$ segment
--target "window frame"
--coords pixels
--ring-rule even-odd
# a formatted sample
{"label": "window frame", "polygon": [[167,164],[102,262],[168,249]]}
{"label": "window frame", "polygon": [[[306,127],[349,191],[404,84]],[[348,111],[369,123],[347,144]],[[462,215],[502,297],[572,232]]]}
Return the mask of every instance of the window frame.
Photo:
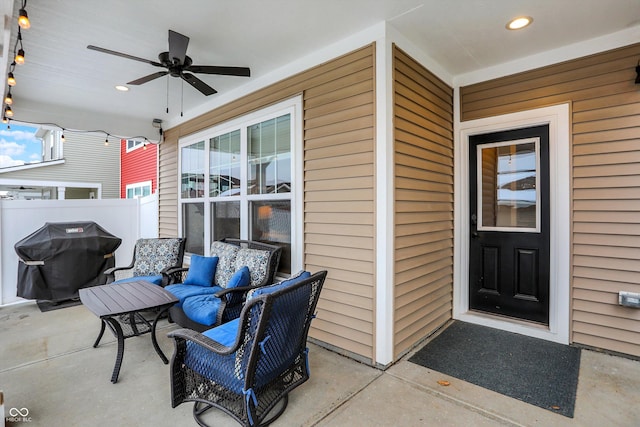
{"label": "window frame", "polygon": [[[147,181],[140,182],[136,183],[128,184],[125,187],[125,198],[128,199],[128,193],[129,189],[131,189],[149,187],[149,195],[153,194],[152,180]],[[134,196],[133,199],[137,198],[146,197],[146,196],[141,195],[139,196]]]}
{"label": "window frame", "polygon": [[[240,239],[249,239],[251,216],[249,211],[250,201],[271,201],[286,200],[290,201],[291,211],[291,269],[292,273],[301,269],[303,265],[303,131],[302,95],[297,96],[221,123],[182,138],[178,139],[178,171],[177,175],[178,193],[177,201],[178,207],[178,234],[183,238],[183,205],[190,203],[204,203],[204,255],[208,257],[211,244],[211,203],[215,201],[240,201]],[[291,142],[290,146],[291,168],[291,190],[287,193],[247,194],[247,155],[248,145],[247,136],[249,127],[287,114],[290,114]],[[243,179],[240,195],[210,196],[210,143],[212,138],[232,132],[239,129],[241,134],[241,170],[240,175]],[[203,141],[205,145],[204,154],[204,187],[202,197],[182,198],[182,148]],[[186,252],[185,256],[188,260],[192,254]]]}
{"label": "window frame", "polygon": [[[141,140],[133,139],[126,139],[125,142],[126,153],[128,153],[140,148],[141,148],[145,145],[145,141]],[[129,144],[130,142],[134,144],[130,148]]]}

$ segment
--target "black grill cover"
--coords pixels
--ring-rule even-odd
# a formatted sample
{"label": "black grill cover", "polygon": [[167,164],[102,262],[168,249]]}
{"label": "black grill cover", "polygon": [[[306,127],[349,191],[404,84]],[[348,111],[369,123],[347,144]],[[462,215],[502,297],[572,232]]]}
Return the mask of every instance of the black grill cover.
{"label": "black grill cover", "polygon": [[75,222],[73,223],[47,223],[41,228],[16,243],[14,247],[19,258],[17,292],[17,296],[28,299],[36,299],[56,301],[78,297],[78,289],[104,283],[103,271],[115,266],[115,250],[121,245],[121,239],[112,235],[94,222]]}

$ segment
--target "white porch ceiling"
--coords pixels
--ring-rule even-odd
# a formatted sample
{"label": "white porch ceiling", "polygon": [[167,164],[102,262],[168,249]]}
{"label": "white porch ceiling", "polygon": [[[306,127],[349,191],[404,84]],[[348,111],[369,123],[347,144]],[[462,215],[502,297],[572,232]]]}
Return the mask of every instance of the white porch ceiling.
{"label": "white porch ceiling", "polygon": [[[186,120],[200,112],[201,106],[268,75],[294,61],[385,21],[434,61],[452,78],[528,57],[534,57],[578,43],[621,33],[640,34],[640,0],[263,0],[83,0],[28,0],[26,7],[33,27],[22,31],[27,63],[16,68],[17,85],[12,90],[16,120],[56,123],[67,128],[102,129],[113,134],[134,136],[139,134],[156,137],[150,123],[154,117],[170,123],[179,123],[181,110]],[[249,78],[197,74],[220,93],[206,97],[178,78],[162,77],[121,94],[113,87],[161,70],[147,64],[89,50],[85,47],[90,44],[155,61],[159,52],[167,51],[167,35],[169,28],[191,38],[187,53],[199,65],[225,65],[250,67],[253,75]],[[0,0],[6,18],[2,63],[5,75],[12,58],[17,31],[16,17],[23,0]],[[508,20],[519,15],[533,16],[534,22],[529,28],[515,32],[504,29]]]}

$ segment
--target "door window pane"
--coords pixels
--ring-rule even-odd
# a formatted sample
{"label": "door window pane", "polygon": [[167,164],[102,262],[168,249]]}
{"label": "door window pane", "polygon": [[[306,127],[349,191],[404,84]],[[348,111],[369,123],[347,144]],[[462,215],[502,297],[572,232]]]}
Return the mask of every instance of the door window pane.
{"label": "door window pane", "polygon": [[500,144],[492,144],[485,146],[477,146],[481,153],[478,158],[481,163],[478,169],[480,174],[479,179],[480,184],[478,200],[480,204],[479,208],[482,218],[480,226],[486,227],[526,229],[536,230],[538,226],[539,195],[537,190],[538,170],[538,142],[529,140],[527,142]]}
{"label": "door window pane", "polygon": [[209,191],[211,197],[236,195],[240,195],[241,179],[240,175],[241,155],[241,142],[240,129],[232,132],[212,138],[210,141],[210,187]]}
{"label": "door window pane", "polygon": [[251,226],[250,233],[252,240],[275,244],[283,247],[283,251],[281,255],[279,270],[284,273],[291,273],[291,202],[287,200],[285,201],[253,201],[250,203],[251,221]]}
{"label": "door window pane", "polygon": [[198,198],[204,196],[204,182],[205,144],[203,140],[185,147],[181,148],[181,192],[182,198]]}
{"label": "door window pane", "polygon": [[291,134],[290,115],[288,114],[253,125],[248,128],[248,177],[249,183],[248,194],[260,194],[289,193],[291,189]]}
{"label": "door window pane", "polygon": [[211,203],[211,229],[212,234],[211,242],[226,238],[240,238],[240,201],[233,201],[231,202],[217,202]]}
{"label": "door window pane", "polygon": [[204,255],[204,203],[186,203],[182,205],[182,236],[187,238],[186,239],[185,251],[189,253]]}

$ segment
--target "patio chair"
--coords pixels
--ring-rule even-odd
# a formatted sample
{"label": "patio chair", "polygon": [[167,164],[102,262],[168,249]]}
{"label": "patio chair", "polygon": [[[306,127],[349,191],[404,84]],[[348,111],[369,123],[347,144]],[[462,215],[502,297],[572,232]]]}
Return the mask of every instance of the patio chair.
{"label": "patio chair", "polygon": [[306,344],[309,328],[327,272],[321,271],[312,275],[308,274],[293,279],[253,290],[248,295],[240,317],[202,333],[186,329],[179,329],[168,334],[174,339],[175,349],[170,366],[172,407],[188,402],[194,402],[193,415],[199,425],[206,425],[202,419],[203,413],[214,407],[222,410],[244,426],[267,425],[283,413],[288,403],[288,393],[309,379],[308,350]]}
{"label": "patio chair", "polygon": [[147,239],[138,239],[135,245],[132,262],[129,266],[123,267],[116,267],[105,270],[106,283],[120,283],[129,282],[137,280],[143,280],[151,282],[157,285],[165,286],[170,282],[170,277],[163,273],[169,270],[182,267],[186,238],[151,238]]}
{"label": "patio chair", "polygon": [[191,264],[189,268],[171,269],[165,272],[171,283],[165,288],[179,298],[179,302],[169,310],[171,319],[180,326],[201,332],[239,316],[246,294],[252,289],[272,284],[279,265],[282,247],[255,241],[227,238],[212,243],[210,250],[210,257],[191,256]]}

